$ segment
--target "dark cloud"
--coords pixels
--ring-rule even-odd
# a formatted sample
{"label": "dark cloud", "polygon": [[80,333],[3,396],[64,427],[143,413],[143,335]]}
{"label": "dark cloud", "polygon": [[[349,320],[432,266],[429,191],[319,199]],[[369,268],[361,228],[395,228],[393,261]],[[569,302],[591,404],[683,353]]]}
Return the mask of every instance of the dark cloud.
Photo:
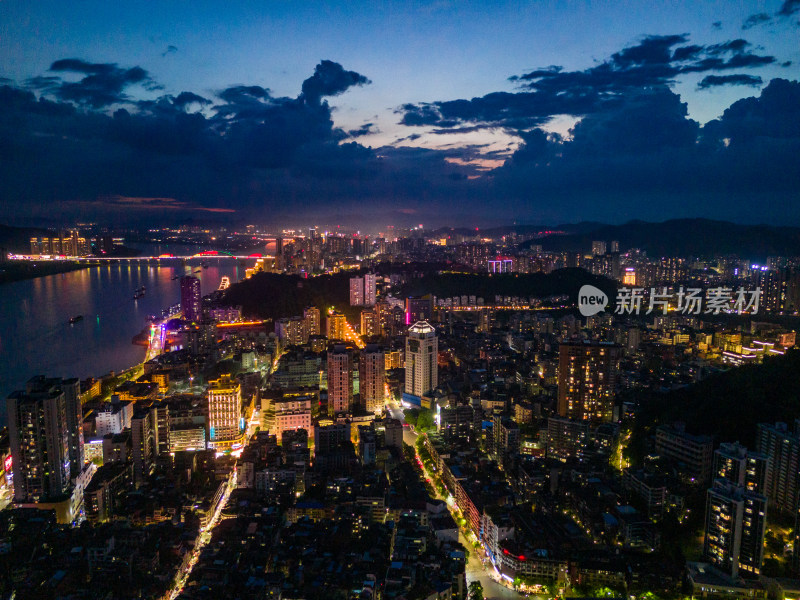
{"label": "dark cloud", "polygon": [[631,95],[613,109],[587,116],[576,124],[572,131],[572,142],[565,146],[565,152],[593,157],[601,155],[618,156],[636,156],[692,147],[697,139],[700,124],[687,118],[688,112],[686,104],[681,102],[678,95],[665,87]]}
{"label": "dark cloud", "polygon": [[520,86],[520,92],[497,92],[477,98],[402,105],[399,110],[402,124],[410,126],[434,126],[444,130],[465,125],[525,130],[541,125],[555,115],[564,114],[583,116],[614,107],[622,96],[644,89],[670,85],[682,74],[711,72],[764,66],[776,62],[775,57],[756,54],[751,51],[751,44],[742,38],[712,45],[689,44],[687,33],[658,36],[647,36],[638,43],[613,54],[608,60],[583,71],[565,71],[562,67],[554,65],[509,78]]}
{"label": "dark cloud", "polygon": [[[516,79],[519,91],[493,93],[478,98],[401,106],[403,121],[429,125],[442,134],[497,127],[517,137],[520,147],[497,149],[478,144],[464,146],[443,135],[437,149],[411,147],[421,135],[415,131],[388,147],[373,149],[358,143],[358,137],[375,131],[371,122],[347,132],[335,127],[327,98],[366,82],[365,76],[321,63],[294,97],[279,97],[262,85],[234,85],[205,98],[191,91],[95,106],[83,97],[65,100],[62,80],[38,80],[0,88],[0,216],[31,214],[54,217],[89,213],[120,223],[162,215],[169,220],[207,208],[209,216],[236,208],[236,217],[291,222],[306,214],[320,220],[350,218],[383,223],[393,217],[465,224],[471,219],[562,221],[577,218],[598,220],[690,216],[800,223],[800,206],[795,202],[800,179],[795,160],[800,150],[800,83],[775,79],[756,96],[733,103],[720,118],[702,127],[688,116],[687,107],[669,85],[683,72],[701,72],[705,86],[748,84],[752,75],[729,71],[731,62],[757,56],[744,39],[700,47],[681,35],[647,39],[582,72],[553,67],[532,70]],[[133,69],[70,61],[47,76],[119,77]],[[565,137],[544,131],[540,126],[559,113],[580,117]],[[118,86],[116,98],[131,94],[126,85],[142,85],[144,78],[132,77],[139,82]]]}
{"label": "dark cloud", "polygon": [[364,76],[354,71],[346,71],[340,64],[327,60],[322,60],[315,68],[314,74],[303,82],[302,91],[304,98],[311,103],[318,103],[322,97],[335,96],[342,93],[351,87],[369,84],[370,80]]}
{"label": "dark cloud", "polygon": [[62,83],[62,79],[58,76],[45,76],[39,75],[25,80],[25,87],[31,89],[43,92],[56,90]]}
{"label": "dark cloud", "polygon": [[722,25],[721,21],[716,21],[712,23],[712,27],[713,29],[720,30],[722,26]]}
{"label": "dark cloud", "polygon": [[800,0],[784,0],[783,4],[777,14],[782,17],[788,17],[800,11]]}
{"label": "dark cloud", "polygon": [[[98,197],[171,198],[184,205],[226,208],[232,201],[249,208],[270,198],[287,197],[313,186],[338,188],[342,183],[323,183],[375,177],[380,166],[373,151],[355,143],[340,143],[347,134],[333,127],[330,106],[321,97],[341,93],[351,86],[364,84],[368,79],[329,61],[319,65],[303,93],[294,98],[274,97],[269,89],[256,85],[232,86],[220,91],[213,100],[188,91],[135,102],[124,93],[128,85],[147,83],[155,85],[144,70],[72,59],[53,62],[52,71],[82,75],[75,88],[52,75],[29,82],[40,95],[16,86],[0,86],[0,178],[5,182],[0,193],[0,203],[7,211],[26,202],[35,204],[46,198],[59,198],[70,203],[95,202]],[[124,106],[110,114],[107,108],[124,100]],[[361,133],[374,131],[373,124],[364,124]]]}
{"label": "dark cloud", "polygon": [[765,139],[800,140],[800,83],[781,79],[773,79],[762,91],[760,97],[752,97],[739,100],[726,109],[719,120],[711,122],[707,127],[719,139],[730,139],[732,144],[747,144],[758,138]]}
{"label": "dark cloud", "polygon": [[771,17],[766,13],[756,13],[749,16],[745,21],[742,26],[742,30],[747,30],[751,28],[771,21]]}
{"label": "dark cloud", "polygon": [[566,140],[538,131],[525,132],[522,145],[504,167],[494,174],[495,192],[517,200],[516,211],[522,210],[520,196],[537,199],[537,211],[548,211],[557,206],[560,214],[578,212],[582,218],[608,218],[608,213],[629,217],[662,219],[667,212],[671,215],[698,216],[780,222],[783,210],[791,213],[790,220],[800,221],[798,206],[790,200],[800,186],[800,174],[796,167],[796,153],[800,151],[800,83],[775,79],[763,89],[760,96],[736,101],[721,117],[702,128],[688,117],[685,104],[668,87],[629,95],[613,109],[590,115],[578,122]]}
{"label": "dark cloud", "polygon": [[72,58],[55,61],[50,67],[50,72],[63,72],[80,74],[84,76],[77,82],[62,82],[53,91],[59,99],[96,108],[126,102],[130,99],[123,91],[128,87],[135,84],[140,84],[151,90],[158,89],[146,71],[140,67],[120,68],[116,63],[92,63],[79,59]]}
{"label": "dark cloud", "polygon": [[227,88],[219,93],[219,97],[229,103],[246,102],[265,99],[270,97],[270,90],[254,85],[248,86],[240,85]]}
{"label": "dark cloud", "polygon": [[347,131],[347,137],[354,138],[359,137],[370,134],[377,133],[380,131],[374,126],[374,123],[365,123],[357,129]]}
{"label": "dark cloud", "polygon": [[177,46],[172,45],[168,45],[167,47],[161,55],[163,57],[167,56],[167,55],[176,53],[178,50]]}
{"label": "dark cloud", "polygon": [[211,104],[211,101],[192,92],[183,91],[177,97],[173,99],[173,104],[180,107],[185,107],[191,104],[195,104],[203,106]]}
{"label": "dark cloud", "polygon": [[698,89],[708,89],[713,87],[717,87],[729,85],[744,86],[758,87],[764,83],[761,77],[744,74],[734,74],[721,76],[715,75],[708,75],[697,85]]}

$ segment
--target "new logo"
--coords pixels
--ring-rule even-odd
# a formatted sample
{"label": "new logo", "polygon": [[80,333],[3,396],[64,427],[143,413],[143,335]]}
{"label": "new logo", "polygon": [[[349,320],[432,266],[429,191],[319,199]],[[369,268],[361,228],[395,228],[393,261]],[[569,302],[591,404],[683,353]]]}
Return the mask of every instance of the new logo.
{"label": "new logo", "polygon": [[603,311],[608,304],[608,297],[603,291],[591,285],[585,285],[580,288],[578,296],[578,306],[580,314],[587,317],[591,316]]}

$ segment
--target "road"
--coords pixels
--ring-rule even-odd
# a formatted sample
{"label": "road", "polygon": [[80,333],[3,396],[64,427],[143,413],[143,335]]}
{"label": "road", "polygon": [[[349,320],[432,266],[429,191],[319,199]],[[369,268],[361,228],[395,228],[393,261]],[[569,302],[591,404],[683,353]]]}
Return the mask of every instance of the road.
{"label": "road", "polygon": [[[459,530],[459,542],[470,551],[466,567],[466,578],[468,584],[476,580],[480,582],[483,587],[484,595],[487,600],[518,600],[526,596],[494,580],[479,556],[480,551],[475,549],[469,541],[465,538]],[[414,448],[418,435],[411,427],[406,427],[403,413],[401,408],[394,400],[386,404],[387,410],[392,418],[400,420],[403,424],[403,441]]]}
{"label": "road", "polygon": [[524,595],[499,583],[493,579],[480,559],[479,555],[479,551],[474,549],[459,531],[459,539],[460,543],[469,549],[469,556],[466,567],[466,578],[468,584],[476,580],[480,582],[484,591],[484,597],[488,600],[498,599],[501,600],[517,600],[524,597]]}
{"label": "road", "polygon": [[180,571],[177,576],[173,587],[166,597],[170,600],[176,600],[180,595],[193,570],[202,551],[211,539],[213,530],[220,521],[220,516],[228,501],[231,491],[237,486],[237,474],[235,468],[228,477],[227,484],[216,505],[213,510],[212,517],[206,527],[201,529],[195,544],[185,568]]}

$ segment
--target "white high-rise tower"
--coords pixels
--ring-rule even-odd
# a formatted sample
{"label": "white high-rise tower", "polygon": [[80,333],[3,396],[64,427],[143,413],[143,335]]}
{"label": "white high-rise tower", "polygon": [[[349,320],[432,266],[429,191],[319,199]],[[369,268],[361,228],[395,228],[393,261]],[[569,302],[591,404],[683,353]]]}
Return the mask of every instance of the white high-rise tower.
{"label": "white high-rise tower", "polygon": [[413,396],[417,403],[422,396],[436,388],[438,384],[438,366],[437,362],[438,348],[438,340],[435,329],[426,321],[418,321],[409,328],[406,340],[405,365],[405,395]]}

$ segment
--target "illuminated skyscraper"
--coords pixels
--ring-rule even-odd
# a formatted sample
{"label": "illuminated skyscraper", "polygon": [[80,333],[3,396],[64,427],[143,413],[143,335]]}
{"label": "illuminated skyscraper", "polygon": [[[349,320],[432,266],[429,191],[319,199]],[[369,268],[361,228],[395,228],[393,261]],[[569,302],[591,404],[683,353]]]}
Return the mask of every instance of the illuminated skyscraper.
{"label": "illuminated skyscraper", "polygon": [[364,277],[353,277],[349,279],[350,305],[353,306],[364,306]]}
{"label": "illuminated skyscraper", "polygon": [[34,378],[28,384],[26,390],[13,392],[7,399],[7,409],[14,484],[14,500],[23,503],[60,499],[67,494],[70,488],[71,463],[70,458],[70,433],[67,426],[67,404],[64,390],[60,386],[44,384],[49,380]]}
{"label": "illuminated skyscraper", "polygon": [[192,321],[199,321],[202,315],[201,302],[201,288],[199,279],[192,276],[185,276],[180,279],[181,299],[181,311],[185,319]]}
{"label": "illuminated skyscraper", "polygon": [[797,434],[798,423],[795,421],[795,431],[791,431],[786,423],[779,422],[774,424],[766,423],[757,424],[756,449],[770,458],[770,468],[767,476],[766,493],[770,503],[770,508],[788,514],[794,513],[800,485],[800,438]]}
{"label": "illuminated skyscraper", "polygon": [[305,309],[303,315],[305,323],[306,336],[316,335],[320,335],[321,331],[321,325],[320,312],[318,308],[312,306]]}
{"label": "illuminated skyscraper", "polygon": [[763,495],[748,491],[743,487],[722,479],[717,479],[707,493],[706,518],[704,552],[707,559],[718,568],[734,578],[742,574],[759,575],[761,570],[766,522],[767,499]]}
{"label": "illuminated skyscraper", "polygon": [[367,412],[373,413],[383,409],[385,393],[385,355],[383,347],[373,344],[369,344],[361,351],[359,361],[359,386],[361,402]]}
{"label": "illuminated skyscraper", "polygon": [[744,488],[748,491],[759,494],[765,494],[769,462],[769,458],[765,455],[751,451],[737,443],[722,443],[714,454],[714,466],[713,479],[723,479]]}
{"label": "illuminated skyscraper", "polygon": [[295,316],[295,317],[279,319],[275,322],[275,333],[284,346],[299,345],[306,343],[308,340],[308,334],[306,328],[306,321],[303,317]]}
{"label": "illuminated skyscraper", "polygon": [[369,273],[361,277],[356,277],[350,278],[350,306],[374,306],[376,302],[376,289],[377,275]]}
{"label": "illuminated skyscraper", "polygon": [[370,307],[376,305],[376,297],[377,293],[376,290],[377,276],[373,273],[368,273],[364,275],[364,305]]}
{"label": "illuminated skyscraper", "polygon": [[419,404],[420,398],[438,386],[438,340],[435,329],[426,321],[418,321],[409,328],[406,340],[405,369],[405,390],[404,399]]}
{"label": "illuminated skyscraper", "polygon": [[143,406],[136,409],[131,420],[131,439],[134,480],[137,486],[145,482],[153,472],[155,465],[155,459],[158,453],[158,445],[157,408],[153,406]]}
{"label": "illuminated skyscraper", "polygon": [[562,343],[559,348],[559,374],[558,415],[580,421],[607,422],[612,420],[614,395],[617,378],[618,363],[621,353],[620,346],[605,342],[578,341]]}
{"label": "illuminated skyscraper", "polygon": [[353,396],[353,362],[352,351],[344,345],[338,344],[328,350],[327,361],[328,408],[329,416],[351,412]]}
{"label": "illuminated skyscraper", "polygon": [[236,380],[229,376],[222,376],[220,379],[208,382],[211,384],[207,393],[208,403],[208,421],[210,446],[217,448],[229,446],[240,438],[244,428],[244,421],[242,411],[241,386]]}
{"label": "illuminated skyscraper", "polygon": [[360,320],[360,335],[366,337],[376,336],[380,334],[380,330],[378,318],[374,309],[366,309],[361,311]]}
{"label": "illuminated skyscraper", "polygon": [[329,340],[344,340],[346,336],[345,335],[346,322],[345,315],[337,312],[330,312],[327,317],[327,336]]}
{"label": "illuminated skyscraper", "polygon": [[760,574],[762,562],[766,519],[767,499],[764,494],[770,458],[762,454],[750,451],[737,443],[723,443],[714,454],[714,483],[707,493],[706,521],[704,551],[708,560],[733,577],[738,577],[740,571],[753,576]]}

